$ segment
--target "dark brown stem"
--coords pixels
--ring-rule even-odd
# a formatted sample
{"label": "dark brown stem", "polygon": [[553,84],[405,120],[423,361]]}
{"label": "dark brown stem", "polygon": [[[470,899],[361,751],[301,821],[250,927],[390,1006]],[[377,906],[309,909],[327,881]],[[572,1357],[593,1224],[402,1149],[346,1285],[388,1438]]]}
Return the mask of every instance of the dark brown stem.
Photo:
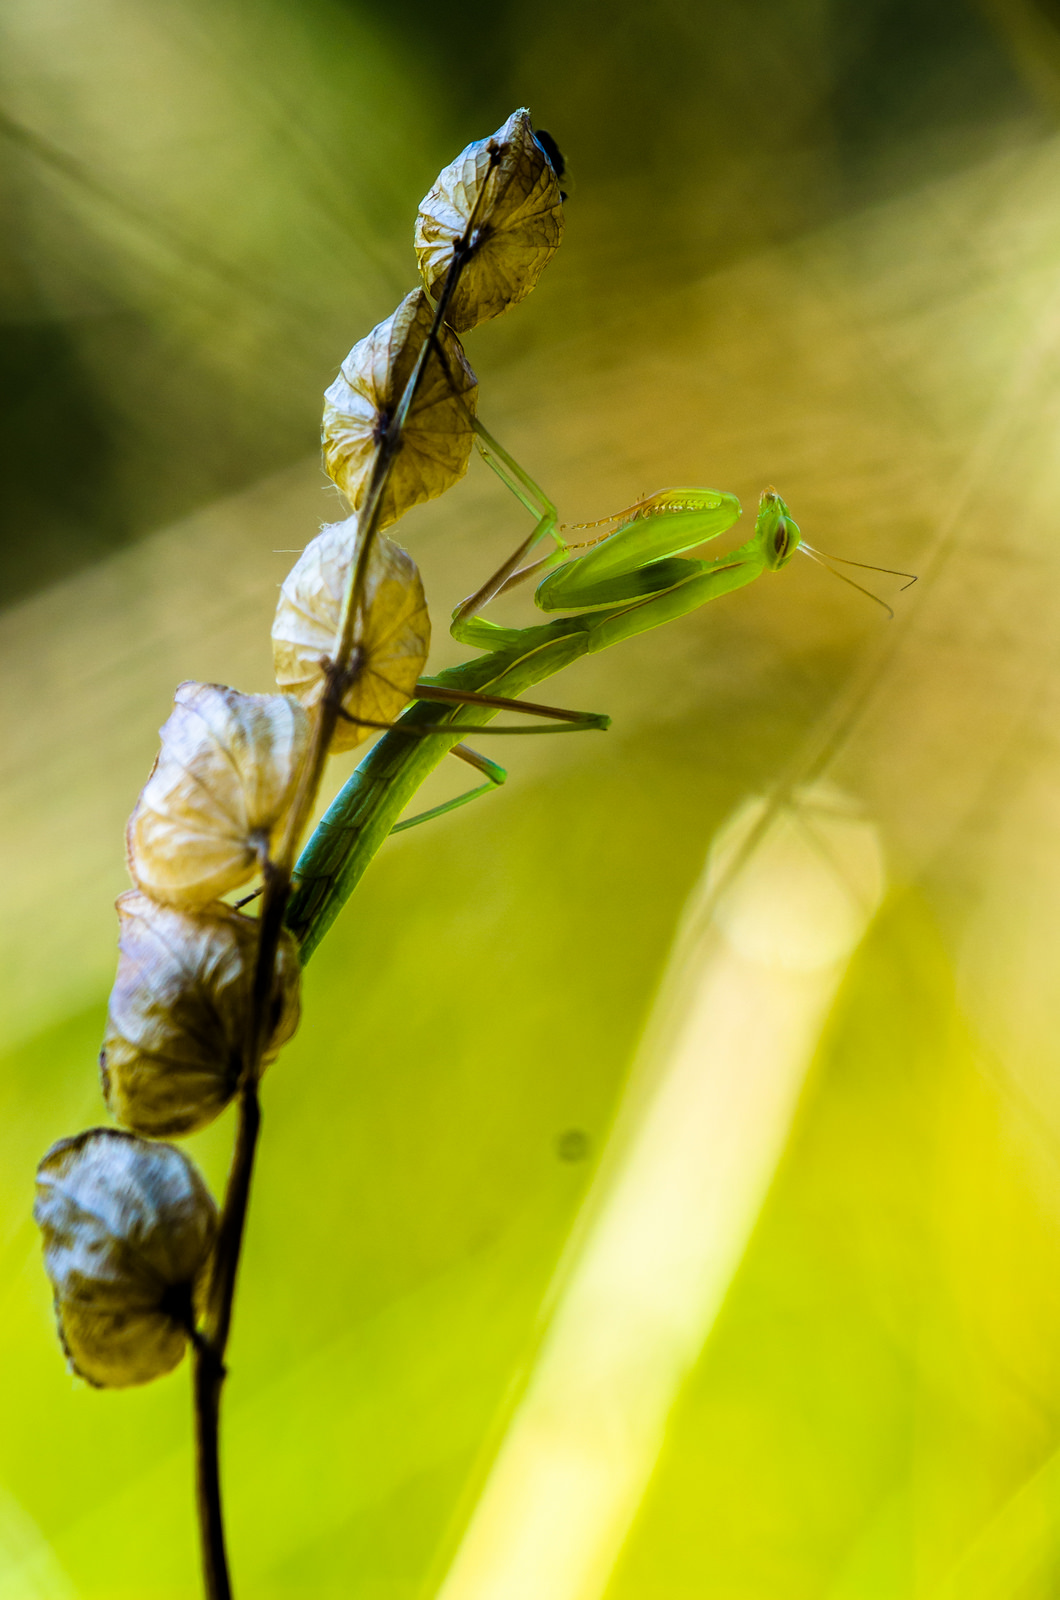
{"label": "dark brown stem", "polygon": [[232,1600],[225,1544],[220,1485],[219,1450],[220,1403],[225,1375],[224,1359],[230,1330],[235,1291],[261,1119],[258,1086],[261,1054],[268,1036],[275,972],[275,956],[290,886],[289,876],[267,872],[260,926],[246,1064],[238,1093],[238,1120],[235,1147],[218,1229],[204,1331],[193,1335],[195,1350],[194,1399],[196,1426],[197,1496],[204,1588],[207,1600]]}
{"label": "dark brown stem", "polygon": [[205,1333],[194,1334],[195,1359],[194,1384],[198,1512],[205,1600],[232,1600],[225,1544],[220,1485],[219,1450],[220,1401],[226,1370],[224,1364],[256,1148],[261,1119],[256,1076],[246,1076],[239,1093],[236,1143],[218,1232]]}
{"label": "dark brown stem", "polygon": [[218,1441],[219,1437],[219,1409],[223,1370],[213,1352],[204,1340],[196,1340],[194,1359],[194,1396],[197,1472],[197,1504],[201,1538],[201,1552],[204,1590],[207,1600],[231,1600],[231,1590],[225,1546],[220,1490]]}
{"label": "dark brown stem", "polygon": [[257,1081],[248,1079],[239,1091],[238,1124],[234,1155],[228,1181],[218,1234],[205,1337],[213,1356],[222,1370],[231,1323],[233,1300],[248,1206],[254,1159],[261,1121]]}

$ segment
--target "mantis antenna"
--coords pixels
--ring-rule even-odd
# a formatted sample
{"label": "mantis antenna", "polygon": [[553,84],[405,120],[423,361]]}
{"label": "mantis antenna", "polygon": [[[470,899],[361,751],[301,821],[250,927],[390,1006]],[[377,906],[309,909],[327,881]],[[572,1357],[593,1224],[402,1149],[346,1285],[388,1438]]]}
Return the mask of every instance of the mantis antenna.
{"label": "mantis antenna", "polygon": [[893,608],[882,598],[839,571],[830,562],[835,561],[865,569],[904,577],[909,581],[902,586],[902,592],[917,581],[917,575],[895,569],[890,569],[837,556],[829,556],[812,546],[803,538],[798,547],[812,559],[842,581],[847,583],[885,609],[890,619],[894,618]]}
{"label": "mantis antenna", "polygon": [[889,569],[878,565],[863,563],[847,558],[837,556],[821,550],[817,547],[809,547],[804,538],[801,543],[805,549],[812,550],[816,555],[845,564],[892,575],[901,576],[909,580],[901,587],[901,593],[918,581],[918,575],[909,573],[898,569]]}

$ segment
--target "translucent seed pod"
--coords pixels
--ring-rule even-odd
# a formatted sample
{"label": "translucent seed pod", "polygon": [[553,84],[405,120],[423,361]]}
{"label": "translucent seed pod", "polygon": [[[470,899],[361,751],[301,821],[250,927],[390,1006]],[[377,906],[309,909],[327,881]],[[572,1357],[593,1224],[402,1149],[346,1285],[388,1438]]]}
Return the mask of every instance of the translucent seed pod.
{"label": "translucent seed pod", "polygon": [[173,712],[161,730],[162,747],[128,824],[126,837],[128,869],[136,885],[159,902],[190,907],[204,905],[246,882],[259,866],[262,852],[274,846],[283,824],[309,742],[309,722],[300,704],[284,695],[247,695],[220,685],[185,682],[177,688]]}
{"label": "translucent seed pod", "polygon": [[[188,1134],[210,1123],[234,1097],[246,1060],[258,932],[256,921],[219,902],[194,912],[161,905],[131,890],[116,901],[120,923],[118,972],[110,1000],[100,1066],[104,1097],[112,1114],[133,1131],[154,1137]],[[284,932],[277,951],[275,1000],[262,1065],[271,1061],[295,1031],[299,1016],[300,966],[296,941]]]}
{"label": "translucent seed pod", "polygon": [[[422,289],[408,294],[393,314],[353,347],[325,396],[322,439],[325,468],[356,511],[367,494],[378,447],[384,437],[433,322],[434,313]],[[438,337],[444,360],[434,353],[428,357],[382,497],[378,527],[388,527],[413,506],[440,495],[458,481],[467,469],[473,438],[471,419],[477,402],[477,383],[457,337],[444,326]]]}
{"label": "translucent seed pod", "polygon": [[172,1370],[182,1358],[195,1310],[204,1295],[217,1225],[216,1206],[195,1166],[179,1150],[112,1129],[95,1129],[53,1145],[38,1167],[35,1218],[43,1233],[45,1267],[52,1284],[60,1339],[74,1371],[96,1387],[123,1387],[147,1382]]}
{"label": "translucent seed pod", "polygon": [[559,179],[543,147],[535,138],[528,110],[518,109],[491,138],[471,143],[442,173],[421,203],[415,227],[415,248],[425,287],[436,300],[441,295],[456,248],[463,239],[473,214],[475,219],[467,256],[445,314],[448,322],[460,332],[495,317],[528,295],[561,242],[564,223]]}
{"label": "translucent seed pod", "polygon": [[[430,647],[430,623],[419,572],[410,555],[386,537],[376,536],[367,566],[362,627],[354,645],[357,670],[342,702],[348,720],[339,720],[331,749],[338,751],[351,748],[370,736],[379,725],[388,725],[412,697]],[[356,516],[343,522],[329,525],[309,544],[283,584],[272,632],[276,677],[280,686],[296,696],[307,709],[317,704],[326,685],[322,661],[334,651],[345,585],[360,546]]]}

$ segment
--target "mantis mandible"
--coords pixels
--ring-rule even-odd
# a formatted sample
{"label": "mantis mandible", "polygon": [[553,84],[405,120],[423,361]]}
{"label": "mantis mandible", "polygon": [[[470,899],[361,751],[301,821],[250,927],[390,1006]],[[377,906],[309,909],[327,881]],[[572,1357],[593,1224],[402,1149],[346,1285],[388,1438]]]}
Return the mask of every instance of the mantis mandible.
{"label": "mantis mandible", "polygon": [[[299,884],[286,918],[307,960],[387,834],[444,814],[504,783],[505,769],[460,743],[464,734],[478,731],[525,733],[607,728],[608,717],[517,701],[514,697],[577,659],[684,614],[787,564],[802,536],[783,499],[771,488],[763,493],[752,536],[736,550],[710,560],[689,559],[684,553],[725,533],[741,515],[740,503],[732,494],[706,489],[668,489],[645,499],[610,521],[618,524],[574,556],[557,530],[557,511],[527,475],[486,434],[482,453],[537,521],[534,530],[495,574],[454,612],[451,628],[454,638],[487,653],[419,682],[419,696],[368,752],[329,809],[296,865]],[[449,750],[481,772],[487,781],[470,791],[403,822],[396,821],[415,790]],[[523,628],[503,628],[477,614],[492,598],[536,572],[543,572],[534,599],[542,611],[576,611],[557,620]],[[547,718],[552,723],[487,729],[482,720],[505,708]],[[519,566],[533,545],[548,534],[556,539],[556,551],[528,567]]]}

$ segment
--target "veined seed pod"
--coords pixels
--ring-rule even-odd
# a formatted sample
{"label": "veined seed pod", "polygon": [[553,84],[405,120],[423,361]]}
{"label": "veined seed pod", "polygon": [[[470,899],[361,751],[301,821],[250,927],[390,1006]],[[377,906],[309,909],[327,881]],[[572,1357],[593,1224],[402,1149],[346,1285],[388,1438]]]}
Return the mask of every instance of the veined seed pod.
{"label": "veined seed pod", "polygon": [[[128,891],[116,901],[120,922],[118,974],[111,995],[100,1065],[104,1097],[111,1112],[133,1131],[154,1137],[187,1134],[210,1123],[232,1099],[246,1063],[258,930],[256,921],[219,902],[191,912],[160,904],[135,891]],[[300,966],[296,941],[284,932],[277,951],[275,1000],[262,1065],[272,1060],[296,1029],[299,1015]]]}
{"label": "veined seed pod", "polygon": [[[433,322],[433,311],[422,289],[409,293],[392,315],[353,347],[325,396],[322,435],[325,468],[356,511],[368,492],[376,455]],[[380,505],[379,527],[389,526],[414,505],[436,497],[455,484],[467,469],[473,439],[472,420],[477,399],[477,383],[457,337],[443,326],[438,341],[443,355],[429,354],[405,424]]]}
{"label": "veined seed pod", "polygon": [[128,824],[126,837],[128,869],[136,885],[157,901],[189,907],[203,905],[248,881],[260,864],[262,852],[274,844],[284,822],[309,742],[309,723],[303,708],[294,700],[284,695],[247,695],[223,686],[185,682],[177,688],[173,712],[161,730],[162,747]]}
{"label": "veined seed pod", "polygon": [[491,138],[471,143],[440,175],[420,205],[415,228],[415,248],[425,287],[436,300],[440,297],[455,253],[474,216],[474,224],[458,282],[446,309],[446,320],[460,333],[497,316],[530,293],[561,241],[563,229],[562,202],[558,178],[542,145],[535,138],[528,110],[518,109]]}
{"label": "veined seed pod", "polygon": [[[371,735],[377,726],[389,724],[413,695],[429,649],[430,623],[418,568],[406,552],[384,536],[377,536],[368,561],[363,606],[364,625],[354,645],[358,669],[342,702],[348,720],[338,721],[331,749],[350,749]],[[308,545],[283,584],[272,632],[276,677],[280,686],[295,695],[308,710],[319,701],[326,682],[321,661],[334,650],[344,591],[360,545],[357,517],[328,526]]]}
{"label": "veined seed pod", "polygon": [[216,1206],[195,1166],[179,1150],[112,1129],[95,1129],[53,1145],[38,1167],[35,1218],[43,1233],[45,1266],[53,1287],[59,1335],[73,1370],[97,1387],[123,1387],[147,1382],[172,1370],[181,1360],[196,1306],[204,1292],[217,1226]]}

